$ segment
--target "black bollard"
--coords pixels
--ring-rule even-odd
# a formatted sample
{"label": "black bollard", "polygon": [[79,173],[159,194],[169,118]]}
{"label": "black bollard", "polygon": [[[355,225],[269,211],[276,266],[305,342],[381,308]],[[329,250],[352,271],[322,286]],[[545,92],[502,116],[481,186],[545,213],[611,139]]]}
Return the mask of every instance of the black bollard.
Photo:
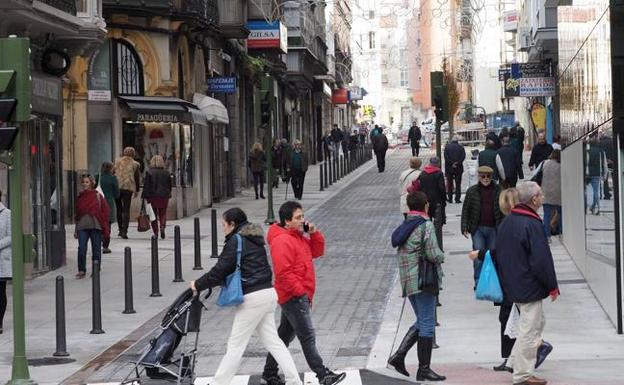
{"label": "black bollard", "polygon": [[65,309],[64,280],[63,276],[57,276],[56,279],[56,350],[52,355],[56,357],[64,357],[69,356],[66,345],[66,332]]}
{"label": "black bollard", "polygon": [[335,157],[332,162],[333,172],[333,182],[336,183],[338,179],[337,166],[337,160]]}
{"label": "black bollard", "polygon": [[324,177],[323,168],[322,164],[319,164],[319,172],[320,177],[319,181],[320,187],[319,191],[324,191]]}
{"label": "black bollard", "polygon": [[328,159],[328,168],[329,172],[328,181],[328,186],[331,186],[333,183],[333,165],[332,167],[333,161],[332,163],[331,157],[329,161]]}
{"label": "black bollard", "polygon": [[133,307],[133,291],[132,266],[131,247],[124,247],[124,278],[125,300],[125,307],[122,313],[125,314],[132,314],[136,313]]}
{"label": "black bollard", "polygon": [[173,282],[183,282],[182,273],[181,245],[180,230],[179,224],[174,227],[174,278]]}
{"label": "black bollard", "polygon": [[152,291],[149,297],[161,297],[162,295],[159,288],[159,267],[158,244],[158,239],[156,235],[153,235],[151,239],[151,269],[152,287]]}
{"label": "black bollard", "polygon": [[201,256],[200,233],[200,222],[199,218],[194,218],[194,265],[193,270],[203,270],[201,263]]}
{"label": "black bollard", "polygon": [[218,258],[218,246],[217,241],[218,237],[217,232],[217,214],[216,209],[212,209],[211,212],[211,241],[212,253],[211,258]]}
{"label": "black bollard", "polygon": [[344,173],[344,157],[342,154],[339,159],[339,176],[341,179],[343,178],[345,174]]}
{"label": "black bollard", "polygon": [[323,181],[325,189],[326,188],[328,188],[328,172],[327,161],[326,159],[323,163],[324,173],[324,181]]}
{"label": "black bollard", "polygon": [[101,301],[100,282],[100,260],[93,260],[92,277],[92,329],[89,334],[102,334],[106,333],[102,329]]}

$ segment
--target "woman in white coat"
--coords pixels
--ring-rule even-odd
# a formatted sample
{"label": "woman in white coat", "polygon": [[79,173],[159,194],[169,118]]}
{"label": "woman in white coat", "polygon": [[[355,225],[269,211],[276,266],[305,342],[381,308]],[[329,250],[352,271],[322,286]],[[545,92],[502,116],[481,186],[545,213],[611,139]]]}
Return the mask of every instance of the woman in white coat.
{"label": "woman in white coat", "polygon": [[399,178],[400,207],[401,212],[406,219],[409,209],[406,200],[408,193],[407,189],[412,183],[415,180],[419,177],[421,172],[420,168],[422,164],[422,160],[417,157],[411,157],[409,162],[410,168],[402,172]]}
{"label": "woman in white coat", "polygon": [[2,192],[0,189],[0,334],[3,334],[3,320],[7,305],[6,284],[12,277],[12,263],[11,240],[11,215],[10,210],[1,202]]}

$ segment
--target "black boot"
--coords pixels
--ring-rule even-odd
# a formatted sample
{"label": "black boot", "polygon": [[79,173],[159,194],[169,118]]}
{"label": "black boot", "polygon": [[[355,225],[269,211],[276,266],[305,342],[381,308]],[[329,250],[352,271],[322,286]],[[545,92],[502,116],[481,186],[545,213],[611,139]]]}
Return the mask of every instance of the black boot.
{"label": "black boot", "polygon": [[388,363],[390,366],[394,367],[396,371],[404,375],[409,377],[409,374],[405,367],[405,357],[408,352],[418,340],[418,330],[413,331],[410,329],[404,337],[400,345],[395,353],[389,358]]}
{"label": "black boot", "polygon": [[417,374],[417,381],[443,381],[447,377],[439,375],[433,371],[430,367],[431,358],[433,342],[433,337],[418,337],[418,345],[417,349],[419,362],[419,368]]}

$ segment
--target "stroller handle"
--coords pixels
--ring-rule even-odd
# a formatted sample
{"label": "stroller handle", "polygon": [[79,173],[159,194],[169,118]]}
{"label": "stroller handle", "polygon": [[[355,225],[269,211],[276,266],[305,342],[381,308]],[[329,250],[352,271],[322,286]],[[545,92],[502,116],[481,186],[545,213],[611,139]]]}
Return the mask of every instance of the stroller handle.
{"label": "stroller handle", "polygon": [[207,294],[204,296],[204,300],[206,300],[211,296],[212,292],[212,288],[208,288],[207,290]]}

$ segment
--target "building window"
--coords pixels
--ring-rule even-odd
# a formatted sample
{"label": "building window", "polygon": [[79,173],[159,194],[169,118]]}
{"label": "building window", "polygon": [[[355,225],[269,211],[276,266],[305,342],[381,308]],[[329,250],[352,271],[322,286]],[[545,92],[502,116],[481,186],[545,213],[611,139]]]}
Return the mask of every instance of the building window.
{"label": "building window", "polygon": [[405,69],[401,69],[400,74],[400,86],[403,87],[408,87],[408,71]]}
{"label": "building window", "polygon": [[368,18],[371,20],[375,18],[375,11],[373,10],[369,10],[368,13]]}
{"label": "building window", "polygon": [[115,40],[115,44],[114,52],[115,58],[114,62],[115,66],[114,72],[116,77],[116,93],[119,95],[144,95],[144,89],[143,68],[139,57],[134,48],[128,42],[121,40]]}
{"label": "building window", "polygon": [[375,32],[371,32],[373,31],[369,32],[369,49],[375,49],[376,47],[375,36]]}

